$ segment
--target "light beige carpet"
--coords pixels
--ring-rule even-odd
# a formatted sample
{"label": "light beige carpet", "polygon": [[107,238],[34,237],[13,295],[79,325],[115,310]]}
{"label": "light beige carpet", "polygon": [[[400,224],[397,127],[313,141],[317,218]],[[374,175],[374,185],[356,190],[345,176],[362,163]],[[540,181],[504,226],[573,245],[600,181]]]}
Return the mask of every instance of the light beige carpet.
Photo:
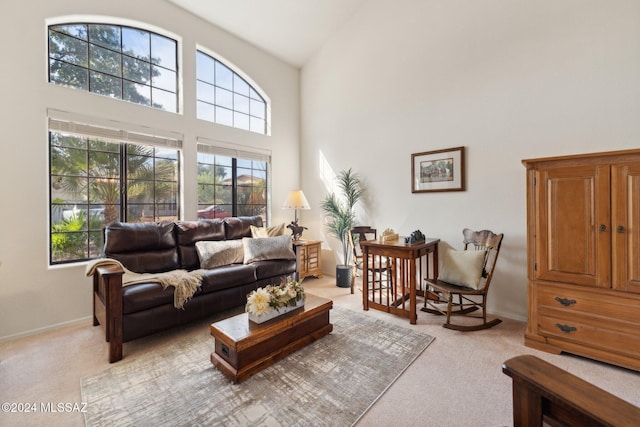
{"label": "light beige carpet", "polygon": [[87,426],[194,425],[214,425],[235,426],[256,425],[351,426],[384,392],[434,339],[423,332],[410,330],[343,308],[335,307],[331,312],[333,332],[239,384],[233,384],[211,364],[212,338],[207,334],[201,334],[150,353],[130,362],[125,360],[101,373],[81,379],[82,399],[91,409],[85,416]]}

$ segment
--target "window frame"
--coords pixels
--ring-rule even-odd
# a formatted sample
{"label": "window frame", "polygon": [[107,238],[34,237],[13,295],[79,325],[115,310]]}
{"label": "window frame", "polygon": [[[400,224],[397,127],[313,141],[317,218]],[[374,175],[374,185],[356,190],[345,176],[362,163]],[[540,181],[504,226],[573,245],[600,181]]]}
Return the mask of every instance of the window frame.
{"label": "window frame", "polygon": [[[229,149],[218,146],[198,142],[197,147],[197,167],[198,171],[196,179],[197,183],[197,210],[213,205],[220,205],[214,200],[201,200],[201,185],[216,186],[224,186],[224,184],[208,183],[204,183],[200,181],[200,169],[203,164],[213,168],[222,167],[230,168],[230,172],[231,176],[227,179],[231,180],[231,212],[232,216],[244,215],[247,213],[240,213],[241,209],[240,206],[246,207],[253,206],[251,215],[261,215],[264,223],[269,225],[270,221],[271,179],[271,153],[267,151],[251,152],[233,149]],[[239,203],[239,197],[240,191],[244,186],[238,182],[238,171],[247,170],[256,171],[264,171],[264,185],[259,186],[264,189],[264,203]],[[214,156],[214,164],[201,162],[201,155]],[[226,164],[215,163],[217,157],[231,159]],[[253,167],[254,162],[264,163],[264,168]],[[244,162],[251,162],[251,167],[249,168],[241,164],[239,166],[239,161]],[[226,203],[221,206],[229,206]],[[256,177],[252,174],[252,178]]]}
{"label": "window frame", "polygon": [[[180,42],[178,38],[161,32],[132,24],[125,24],[88,19],[85,21],[78,19],[68,21],[52,22],[47,23],[47,77],[50,84],[67,87],[155,109],[172,113],[181,113],[181,91]],[[52,53],[52,32],[85,44],[87,57],[85,65],[78,65],[68,61],[63,61]],[[148,33],[149,41],[149,61],[124,51],[123,30],[130,30],[134,32]],[[67,64],[83,70],[86,75],[85,88],[62,82],[56,82],[52,73],[52,64],[55,62]],[[109,52],[119,56],[119,75],[92,68],[92,58],[91,53],[95,50]],[[119,50],[91,40],[91,26],[100,26],[117,27],[119,31]],[[152,56],[154,47],[153,39],[173,41],[175,54],[170,65],[154,63]],[[125,59],[146,63],[149,67],[148,81],[146,83],[125,77]],[[92,74],[106,76],[100,78],[119,80],[119,96],[113,96],[109,94],[92,91]],[[158,69],[175,74],[172,84],[175,89],[175,93],[162,86],[161,74],[154,76],[153,69]],[[148,88],[148,103],[134,101],[127,95],[126,87],[130,86],[130,93],[145,97],[135,89],[136,85]],[[60,30],[64,26],[85,26],[86,32],[84,39]],[[171,109],[154,105],[154,99],[171,94]],[[154,77],[160,77],[158,85],[154,81]]]}
{"label": "window frame", "polygon": [[[102,230],[107,224],[105,217],[108,211],[106,205],[116,206],[116,217],[110,222],[131,220],[130,207],[142,204],[133,200],[132,196],[126,193],[131,186],[127,172],[127,162],[133,157],[127,147],[134,146],[153,151],[139,155],[152,158],[153,170],[149,172],[153,179],[146,182],[152,182],[154,187],[167,183],[175,189],[169,196],[175,215],[170,215],[170,220],[180,220],[182,213],[182,172],[183,164],[181,140],[175,140],[170,137],[160,136],[155,137],[138,133],[134,130],[118,130],[103,128],[98,126],[67,122],[49,118],[48,166],[49,222],[48,232],[49,244],[49,265],[53,266],[87,261],[101,256],[103,240]],[[117,154],[117,203],[105,203],[105,199],[96,201],[89,192],[88,183],[84,198],[65,203],[54,195],[54,178],[59,177],[79,177],[87,181],[114,178],[114,176],[104,177],[92,176],[90,170],[90,153],[106,153]],[[85,148],[72,148],[76,150],[85,150],[85,169],[79,168],[80,172],[63,175],[54,173],[53,152],[54,148],[53,133],[65,137],[82,138]],[[57,257],[54,246],[63,236],[83,235],[84,245],[81,249],[85,256],[72,258],[63,256]],[[76,211],[81,213],[79,220],[83,222],[80,229],[68,232],[62,231],[55,231],[55,227],[63,224],[64,210],[55,208],[73,205],[73,216]],[[164,180],[158,179],[157,161],[160,160],[173,160],[172,180]],[[159,210],[163,203],[154,189],[151,202],[145,205],[153,207],[153,215],[150,220],[155,221],[165,219]],[[86,214],[100,207],[102,208],[102,224],[93,227],[92,221],[86,221]],[[102,150],[90,148],[92,142],[100,144],[117,144],[118,150]],[[167,149],[176,152],[171,156],[158,154]],[[59,144],[54,147],[64,147]],[[80,244],[75,248],[80,249]]]}
{"label": "window frame", "polygon": [[[270,102],[268,98],[256,83],[238,69],[219,56],[197,45],[195,54],[196,70],[196,118],[218,124],[232,127],[263,135],[270,135]],[[231,82],[218,81],[218,69],[227,71],[231,74],[230,78]],[[203,58],[213,63],[210,69],[214,75],[203,75],[205,65],[198,62]],[[236,103],[240,104],[246,98],[247,109],[236,108]],[[245,115],[248,122],[246,126],[239,125],[240,118],[244,119]],[[230,114],[229,118],[219,119],[219,114]],[[219,102],[220,96],[229,97],[227,102],[223,101]],[[263,107],[258,110],[255,103],[259,103]],[[241,92],[239,88],[236,92],[236,87],[246,88]],[[211,111],[206,112],[200,108],[207,108]],[[204,93],[204,89],[209,89],[208,93]]]}

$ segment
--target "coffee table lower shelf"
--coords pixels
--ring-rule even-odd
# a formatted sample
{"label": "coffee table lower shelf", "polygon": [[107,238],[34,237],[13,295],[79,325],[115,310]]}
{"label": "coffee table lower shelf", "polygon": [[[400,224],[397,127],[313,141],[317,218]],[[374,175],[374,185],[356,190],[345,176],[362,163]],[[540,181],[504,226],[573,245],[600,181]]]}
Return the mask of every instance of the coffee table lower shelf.
{"label": "coffee table lower shelf", "polygon": [[211,355],[211,362],[232,381],[238,383],[301,348],[332,332],[333,326],[329,321],[329,312],[332,308],[333,301],[307,294],[305,306],[261,324],[257,324],[249,321],[247,313],[243,313],[233,317],[211,324],[211,334],[215,339],[215,350]]}

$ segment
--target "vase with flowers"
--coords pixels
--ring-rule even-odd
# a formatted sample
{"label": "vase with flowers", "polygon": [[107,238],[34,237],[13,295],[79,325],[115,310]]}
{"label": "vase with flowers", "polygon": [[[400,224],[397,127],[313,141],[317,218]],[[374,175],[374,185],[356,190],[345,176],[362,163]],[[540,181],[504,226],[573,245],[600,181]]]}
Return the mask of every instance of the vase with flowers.
{"label": "vase with flowers", "polygon": [[251,292],[247,297],[246,311],[250,321],[257,323],[262,323],[303,306],[305,298],[304,289],[302,285],[302,281],[289,281],[278,285],[268,285],[263,288],[259,288]]}

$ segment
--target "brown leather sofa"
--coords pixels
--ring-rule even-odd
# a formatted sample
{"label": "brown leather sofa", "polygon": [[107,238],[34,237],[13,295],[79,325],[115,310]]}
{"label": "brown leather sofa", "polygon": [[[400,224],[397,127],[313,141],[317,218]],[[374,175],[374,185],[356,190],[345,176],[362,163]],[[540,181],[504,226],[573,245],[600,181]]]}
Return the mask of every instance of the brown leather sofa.
{"label": "brown leather sofa", "polygon": [[[103,325],[107,342],[109,342],[109,362],[113,363],[123,358],[122,343],[245,304],[247,294],[256,288],[294,277],[297,261],[278,259],[259,261],[248,264],[232,264],[209,269],[204,272],[201,285],[191,299],[185,303],[183,309],[174,308],[174,287],[163,288],[159,283],[142,283],[122,286],[123,269],[113,265],[97,267],[93,275],[94,305],[94,325]],[[138,273],[160,273],[177,269],[194,270],[201,268],[195,243],[199,241],[227,240],[251,237],[251,224],[260,228],[263,224],[260,216],[248,217],[234,217],[210,220],[151,223],[113,223],[105,229],[104,257],[119,261],[128,270]]]}

